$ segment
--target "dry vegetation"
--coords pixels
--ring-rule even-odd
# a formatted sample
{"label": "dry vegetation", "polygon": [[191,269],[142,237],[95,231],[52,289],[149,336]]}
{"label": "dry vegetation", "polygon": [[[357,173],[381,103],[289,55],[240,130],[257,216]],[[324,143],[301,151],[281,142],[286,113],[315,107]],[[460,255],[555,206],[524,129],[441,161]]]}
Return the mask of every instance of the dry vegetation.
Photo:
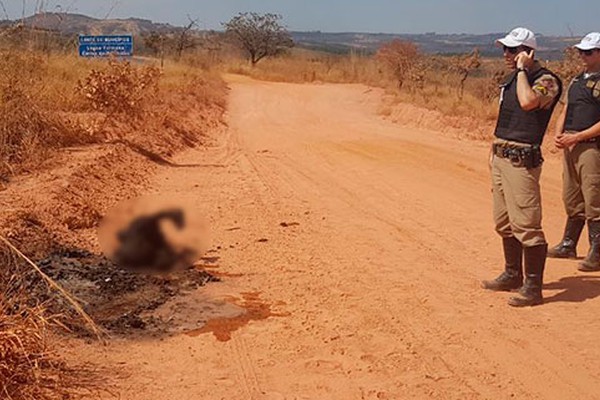
{"label": "dry vegetation", "polygon": [[47,314],[41,306],[25,306],[26,295],[22,294],[16,298],[14,292],[9,299],[4,292],[0,297],[0,397],[9,400],[25,399],[29,400],[62,399],[88,395],[95,385],[92,376],[82,367],[75,369],[65,364],[51,349],[49,338],[50,322],[43,316]]}
{"label": "dry vegetation", "polygon": [[111,138],[136,135],[141,137],[140,127],[159,129],[164,125],[177,125],[177,118],[169,110],[173,104],[173,96],[160,96],[169,91],[179,96],[178,100],[191,96],[202,105],[224,106],[224,85],[219,75],[180,63],[169,63],[161,70],[152,64],[137,66],[131,63],[114,60],[108,62],[83,60],[76,57],[62,54],[40,56],[35,53],[11,49],[0,51],[0,181],[6,181],[13,175],[38,168],[50,159],[54,151],[64,147],[99,143]]}
{"label": "dry vegetation", "polygon": [[[383,88],[394,98],[387,104],[390,108],[400,103],[409,103],[439,111],[448,115],[460,115],[490,120],[494,118],[497,106],[498,78],[497,70],[501,68],[497,60],[481,60],[476,52],[469,55],[455,57],[427,56],[421,54],[410,44],[396,42],[391,44],[391,48],[384,48],[374,56],[355,53],[340,55],[320,53],[299,49],[295,49],[285,55],[265,60],[253,67],[243,62],[229,62],[225,68],[230,72],[245,74],[257,79],[290,82],[299,82],[360,83]],[[383,109],[384,114],[392,111]]]}
{"label": "dry vegetation", "polygon": [[[0,54],[0,179],[6,180],[10,174],[37,163],[47,157],[48,151],[59,147],[89,142],[90,138],[83,134],[80,128],[71,124],[57,114],[69,101],[63,90],[57,90],[58,84],[52,80],[64,78],[63,76],[54,77],[50,62],[42,58],[29,53],[9,51]],[[52,87],[53,82],[57,87]]]}
{"label": "dry vegetation", "polygon": [[550,63],[549,67],[558,74],[561,78],[565,87],[566,88],[571,79],[578,75],[582,70],[582,63],[579,55],[577,50],[573,47],[565,48],[563,59],[557,62]]}
{"label": "dry vegetation", "polygon": [[85,97],[89,105],[93,110],[106,114],[108,118],[115,119],[142,118],[147,104],[151,102],[158,92],[158,83],[161,72],[158,67],[150,66],[136,68],[129,63],[111,59],[108,64],[108,68],[104,70],[93,69],[83,82],[79,82],[78,89]]}
{"label": "dry vegetation", "polygon": [[[267,59],[253,66],[240,60],[228,59],[223,66],[227,71],[248,75],[257,79],[290,82],[360,83],[385,89],[387,94],[380,111],[382,115],[393,118],[401,107],[418,107],[434,111],[456,129],[477,130],[471,137],[487,139],[498,112],[499,85],[507,73],[502,58],[481,58],[476,48],[472,53],[453,56],[424,55],[413,43],[395,40],[384,45],[374,55],[355,52],[345,55],[329,54],[300,49],[293,49],[285,54]],[[572,49],[566,49],[563,61],[550,63],[549,67],[559,74],[566,83],[582,69],[578,54]]]}
{"label": "dry vegetation", "polygon": [[84,365],[74,366],[66,364],[54,350],[55,344],[52,338],[52,327],[59,325],[57,316],[48,313],[44,304],[40,304],[28,294],[27,283],[34,272],[17,262],[13,254],[6,252],[4,248],[0,252],[2,269],[0,269],[0,398],[10,400],[50,400],[84,398],[102,389],[95,371]]}
{"label": "dry vegetation", "polygon": [[[190,61],[165,60],[163,69],[151,60],[128,62],[117,60],[85,60],[74,56],[45,36],[32,42],[31,36],[19,29],[3,33],[6,40],[0,48],[0,191],[12,178],[63,164],[69,157],[65,150],[74,147],[83,152],[90,145],[116,148],[116,151],[104,151],[101,159],[74,174],[68,186],[46,194],[48,206],[44,210],[30,203],[19,210],[7,209],[3,203],[0,210],[0,234],[21,249],[40,258],[49,249],[60,244],[63,232],[95,226],[108,202],[117,200],[117,195],[127,195],[127,183],[107,201],[108,196],[99,194],[95,186],[103,182],[96,168],[100,166],[111,174],[122,173],[111,154],[124,164],[128,161],[129,153],[141,155],[153,162],[166,162],[175,151],[202,142],[210,129],[215,128],[225,107],[225,86],[218,74],[196,66]],[[15,257],[15,252],[0,242],[0,398],[9,400],[87,398],[97,383],[84,365],[75,368],[64,363],[56,352],[56,328],[64,329],[63,320],[76,316],[65,302],[65,316],[49,315],[46,307],[27,291],[33,269]]]}

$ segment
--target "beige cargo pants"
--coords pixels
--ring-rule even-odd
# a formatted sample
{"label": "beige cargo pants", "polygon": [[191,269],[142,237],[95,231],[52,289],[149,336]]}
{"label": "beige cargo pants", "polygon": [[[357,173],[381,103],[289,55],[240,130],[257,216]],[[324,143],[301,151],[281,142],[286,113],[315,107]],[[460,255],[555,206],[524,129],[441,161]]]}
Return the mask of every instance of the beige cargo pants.
{"label": "beige cargo pants", "polygon": [[525,248],[547,244],[541,227],[542,217],[541,195],[539,182],[541,173],[541,166],[531,169],[527,169],[523,167],[515,167],[509,159],[493,155],[491,166],[493,201],[493,214],[496,230],[501,237],[507,238],[513,236],[519,240]]}
{"label": "beige cargo pants", "polygon": [[569,217],[576,217],[585,218],[589,220],[600,220],[600,151],[596,143],[579,143],[571,149],[564,149],[563,166],[563,200],[566,212]]}

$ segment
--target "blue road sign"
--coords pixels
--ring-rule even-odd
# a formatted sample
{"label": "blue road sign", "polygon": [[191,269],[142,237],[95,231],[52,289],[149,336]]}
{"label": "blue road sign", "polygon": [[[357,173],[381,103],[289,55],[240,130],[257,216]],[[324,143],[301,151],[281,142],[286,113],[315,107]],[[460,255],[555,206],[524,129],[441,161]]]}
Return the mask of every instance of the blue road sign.
{"label": "blue road sign", "polygon": [[103,35],[99,36],[85,35],[79,35],[79,55],[83,57],[104,57],[112,55],[117,56],[133,56],[133,39],[132,35]]}

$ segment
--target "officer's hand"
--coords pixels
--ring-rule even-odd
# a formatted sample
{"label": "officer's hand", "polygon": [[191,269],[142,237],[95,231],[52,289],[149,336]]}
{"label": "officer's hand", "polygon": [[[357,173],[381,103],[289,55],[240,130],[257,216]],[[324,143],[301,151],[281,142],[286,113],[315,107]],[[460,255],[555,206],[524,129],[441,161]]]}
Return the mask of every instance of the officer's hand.
{"label": "officer's hand", "polygon": [[562,147],[559,148],[567,148],[573,146],[578,143],[579,139],[578,135],[576,134],[568,134],[564,135],[561,135],[558,139]]}
{"label": "officer's hand", "polygon": [[524,51],[522,52],[521,52],[517,55],[515,59],[517,68],[521,68],[528,69],[533,65],[534,61],[534,50],[532,50],[528,53]]}
{"label": "officer's hand", "polygon": [[559,149],[563,149],[564,147],[561,140],[562,136],[564,136],[564,134],[560,133],[561,134],[557,134],[554,138],[554,142],[555,146]]}

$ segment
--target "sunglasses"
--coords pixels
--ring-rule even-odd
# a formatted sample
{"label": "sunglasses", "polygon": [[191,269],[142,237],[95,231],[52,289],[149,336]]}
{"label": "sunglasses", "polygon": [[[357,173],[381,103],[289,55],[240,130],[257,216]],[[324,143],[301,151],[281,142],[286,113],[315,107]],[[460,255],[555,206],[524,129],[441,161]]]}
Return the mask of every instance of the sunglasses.
{"label": "sunglasses", "polygon": [[510,54],[517,54],[518,50],[519,52],[520,47],[509,47],[505,45],[503,47],[503,51],[504,53],[508,52]]}
{"label": "sunglasses", "polygon": [[578,49],[578,51],[580,55],[591,56],[594,52],[598,50],[599,49],[590,49],[586,50]]}

